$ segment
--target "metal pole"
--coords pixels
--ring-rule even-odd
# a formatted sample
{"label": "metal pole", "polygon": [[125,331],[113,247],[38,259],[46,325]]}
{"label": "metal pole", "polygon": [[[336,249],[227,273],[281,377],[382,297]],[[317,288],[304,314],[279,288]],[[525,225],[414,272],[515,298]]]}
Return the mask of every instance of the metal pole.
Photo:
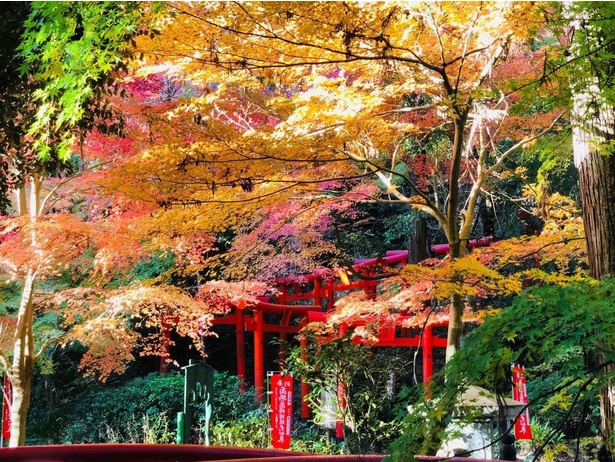
{"label": "metal pole", "polygon": [[178,412],[177,415],[177,444],[184,444],[184,434],[185,416],[184,412]]}

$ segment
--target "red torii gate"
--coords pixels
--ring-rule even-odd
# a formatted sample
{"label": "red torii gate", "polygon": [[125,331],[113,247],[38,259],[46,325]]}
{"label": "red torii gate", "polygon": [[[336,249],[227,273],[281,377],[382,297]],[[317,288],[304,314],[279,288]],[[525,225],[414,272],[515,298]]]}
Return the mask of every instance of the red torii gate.
{"label": "red torii gate", "polygon": [[[236,333],[236,348],[238,377],[245,381],[246,376],[245,357],[245,332],[254,332],[254,380],[257,397],[263,399],[265,389],[264,332],[277,333],[281,339],[285,340],[289,334],[297,334],[307,322],[325,322],[327,314],[323,309],[324,300],[329,310],[335,304],[335,292],[354,290],[363,290],[367,298],[375,298],[378,280],[374,276],[381,275],[385,268],[394,265],[407,263],[408,251],[388,251],[385,257],[357,261],[351,268],[338,270],[335,276],[314,273],[296,278],[282,278],[275,281],[280,293],[272,297],[263,297],[252,307],[235,307],[234,312],[226,316],[213,318],[213,325],[234,325]],[[421,347],[423,351],[423,381],[429,382],[433,372],[433,347],[446,347],[446,338],[434,335],[433,328],[447,326],[447,322],[427,325],[421,334],[407,336],[407,329],[398,329],[409,316],[399,315],[381,327],[379,340],[372,346],[377,347]],[[309,418],[310,411],[305,397],[310,391],[307,383],[301,382],[302,406],[302,417]],[[266,322],[265,315],[275,315],[279,322]],[[349,277],[355,273],[360,274],[365,278],[351,281]],[[311,301],[309,305],[298,305],[291,303]],[[301,340],[301,347],[306,350],[305,340]],[[312,287],[307,291],[303,290],[308,286]],[[284,352],[279,354],[283,358]]]}
{"label": "red torii gate", "polygon": [[[382,272],[389,266],[408,264],[408,250],[394,250],[386,253],[385,257],[379,258],[357,260],[353,266],[346,269],[338,269],[333,275],[323,272],[304,275],[294,278],[281,278],[274,281],[280,293],[271,297],[261,297],[255,306],[247,307],[236,307],[231,314],[214,318],[212,325],[235,325],[237,368],[238,376],[244,383],[246,378],[245,343],[245,332],[254,332],[254,382],[258,400],[264,399],[265,383],[264,344],[264,332],[277,333],[282,340],[286,340],[289,334],[297,334],[307,322],[325,322],[328,315],[323,309],[324,301],[328,310],[334,306],[336,292],[362,289],[369,300],[376,297],[378,277],[382,278],[388,275]],[[433,348],[446,348],[446,338],[434,334],[433,328],[448,326],[448,321],[427,324],[420,334],[409,336],[408,329],[402,328],[402,324],[411,317],[398,314],[392,321],[388,320],[381,327],[379,338],[373,347],[407,347],[422,348],[423,370],[423,382],[430,382],[433,372]],[[302,405],[302,417],[309,418],[310,411],[305,397],[309,392],[309,385],[303,381],[301,385]],[[488,236],[481,239],[469,241],[469,248],[488,246],[492,241],[492,237]],[[432,252],[436,255],[448,254],[449,248],[448,243],[431,246]],[[266,316],[276,316],[279,321],[267,323]],[[306,340],[301,340],[301,346],[306,356]],[[307,301],[313,303],[297,305],[292,303]],[[360,276],[354,281],[350,282],[350,276]],[[283,363],[284,351],[280,351],[280,356]],[[311,289],[303,291],[309,285]]]}

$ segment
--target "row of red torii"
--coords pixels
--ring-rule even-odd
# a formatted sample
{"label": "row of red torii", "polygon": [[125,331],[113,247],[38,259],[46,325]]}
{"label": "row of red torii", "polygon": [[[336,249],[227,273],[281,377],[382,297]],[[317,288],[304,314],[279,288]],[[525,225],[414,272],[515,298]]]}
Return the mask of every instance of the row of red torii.
{"label": "row of red torii", "polygon": [[[323,307],[334,307],[336,293],[354,290],[363,290],[367,299],[374,299],[377,293],[378,275],[382,275],[386,268],[404,265],[408,263],[408,250],[394,250],[386,253],[385,257],[369,259],[357,260],[351,269],[338,269],[333,275],[324,276],[318,273],[303,275],[299,278],[282,278],[274,281],[278,292],[275,296],[262,297],[256,305],[244,308],[236,307],[230,314],[214,318],[213,325],[235,325],[237,374],[244,383],[246,378],[246,366],[245,343],[246,332],[252,332],[254,345],[254,382],[257,398],[263,401],[265,389],[264,333],[276,333],[280,340],[279,365],[283,367],[285,356],[285,343],[289,334],[295,335],[309,322],[326,322],[327,314]],[[380,329],[378,339],[372,347],[405,347],[422,348],[422,378],[425,383],[430,382],[433,372],[433,348],[446,348],[446,338],[435,334],[434,328],[448,326],[447,322],[428,324],[422,332],[413,335],[409,329],[401,327],[408,316],[402,314],[395,316],[394,325],[387,319],[387,326]],[[310,410],[306,397],[309,392],[309,385],[302,381],[301,386],[302,405],[301,414],[303,418],[310,418]],[[442,255],[448,253],[448,244],[441,244],[430,247],[435,255]],[[491,237],[469,242],[471,247],[490,245]],[[302,338],[299,344],[306,356],[307,340]]]}

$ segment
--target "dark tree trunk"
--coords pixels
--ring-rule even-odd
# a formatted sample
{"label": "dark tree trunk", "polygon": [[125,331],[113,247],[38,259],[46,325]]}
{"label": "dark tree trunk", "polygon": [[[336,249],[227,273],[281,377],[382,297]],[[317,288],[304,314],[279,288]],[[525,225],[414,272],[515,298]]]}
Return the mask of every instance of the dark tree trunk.
{"label": "dark tree trunk", "polygon": [[414,220],[412,233],[411,233],[408,244],[408,262],[412,264],[418,263],[430,257],[428,246],[427,231],[427,219],[423,216],[418,216],[416,220]]}
{"label": "dark tree trunk", "polygon": [[[459,183],[461,162],[463,155],[464,131],[468,113],[466,110],[461,112],[455,122],[455,129],[453,143],[453,151],[449,176],[450,187],[446,211],[447,225],[445,230],[449,244],[449,257],[451,262],[465,255],[466,251],[466,242],[461,241],[458,211],[459,201]],[[447,363],[461,347],[461,340],[464,330],[463,320],[464,300],[459,294],[455,294],[451,297],[446,352]]]}

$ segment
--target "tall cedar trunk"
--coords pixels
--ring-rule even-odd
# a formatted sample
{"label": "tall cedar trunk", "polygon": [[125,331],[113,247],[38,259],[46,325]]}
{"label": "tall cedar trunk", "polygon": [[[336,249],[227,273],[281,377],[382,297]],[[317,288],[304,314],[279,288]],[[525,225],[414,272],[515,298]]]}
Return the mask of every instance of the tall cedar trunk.
{"label": "tall cedar trunk", "polygon": [[[608,102],[602,89],[610,89],[612,78],[615,72],[615,60],[609,57],[615,50],[611,37],[605,37],[599,21],[591,22],[592,16],[601,17],[602,4],[587,6],[575,11],[574,2],[566,2],[565,8],[569,14],[570,28],[574,33],[570,47],[573,66],[577,66],[578,73],[571,77],[573,96],[571,118],[573,130],[574,161],[579,175],[579,182],[590,275],[597,280],[615,273],[615,157],[608,147],[615,139],[615,107],[612,100]],[[601,427],[607,451],[600,460],[613,460],[615,404],[615,383],[609,382],[600,392]],[[596,41],[607,46],[590,59],[584,56]],[[597,353],[594,357],[598,365],[604,363],[604,357]],[[607,366],[605,373],[612,372],[613,366]]]}
{"label": "tall cedar trunk", "polygon": [[615,274],[615,155],[606,156],[591,147],[590,136],[578,129],[579,134],[575,133],[575,162],[579,175],[579,182],[583,213],[583,219],[587,245],[589,269],[592,277],[599,279],[609,274]]}
{"label": "tall cedar trunk", "polygon": [[[458,215],[459,195],[459,175],[463,150],[463,142],[465,125],[467,118],[467,110],[463,110],[455,120],[455,129],[453,143],[453,153],[451,164],[449,179],[449,193],[446,214],[447,221],[446,232],[450,250],[449,256],[451,261],[464,255],[465,251],[465,245],[462,241],[459,233],[460,229],[460,223]],[[463,330],[463,322],[464,300],[460,295],[454,294],[451,298],[447,339],[446,356],[446,361],[450,360],[456,351],[460,349]]]}
{"label": "tall cedar trunk", "polygon": [[[602,105],[600,113],[588,118],[584,103],[590,99],[580,95],[575,102],[576,125],[573,130],[574,153],[575,165],[578,170],[585,233],[586,237],[589,267],[591,276],[599,280],[607,275],[615,275],[615,155],[606,155],[600,151],[600,144],[615,138],[613,134],[615,115],[614,108]],[[613,435],[615,414],[615,384],[609,383],[600,393],[601,425],[609,451],[612,455],[615,446]],[[597,357],[598,364],[604,362],[603,358]],[[612,372],[614,366],[608,366],[608,372]]]}

